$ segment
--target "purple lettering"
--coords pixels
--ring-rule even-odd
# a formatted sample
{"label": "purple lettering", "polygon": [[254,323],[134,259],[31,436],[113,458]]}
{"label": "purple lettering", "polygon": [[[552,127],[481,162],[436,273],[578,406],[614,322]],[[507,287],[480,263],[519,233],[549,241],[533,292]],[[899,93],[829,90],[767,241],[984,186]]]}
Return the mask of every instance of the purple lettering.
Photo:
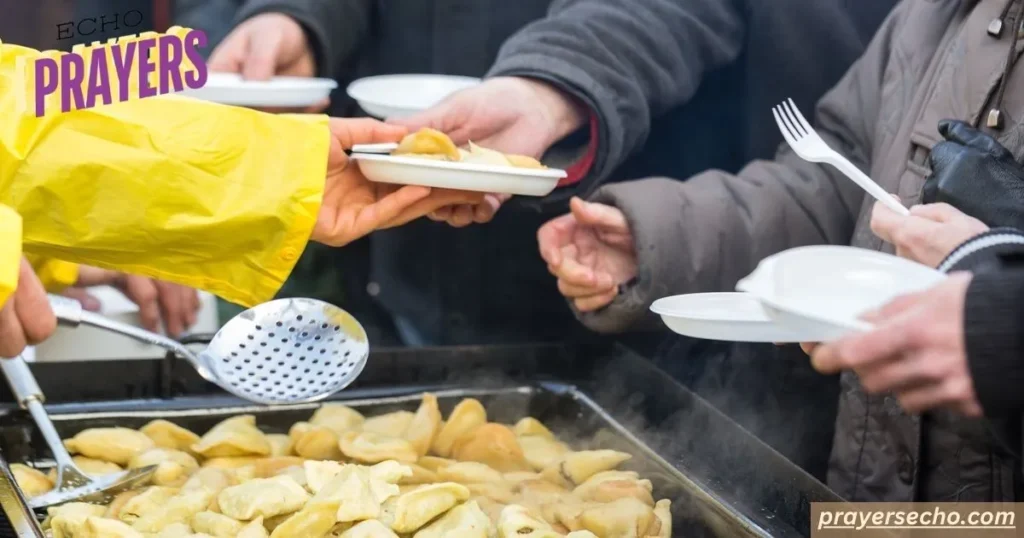
{"label": "purple lettering", "polygon": [[206,47],[208,43],[206,33],[200,30],[190,30],[185,38],[184,45],[184,51],[190,62],[195,66],[195,70],[189,72],[185,74],[185,79],[187,86],[191,89],[198,89],[204,86],[208,77],[208,67],[197,49]]}
{"label": "purple lettering", "polygon": [[139,65],[139,98],[145,98],[157,95],[156,88],[152,87],[150,75],[155,72],[155,66],[149,59],[149,53],[156,44],[156,39],[151,38],[138,41]]}
{"label": "purple lettering", "polygon": [[79,54],[69,53],[61,56],[61,106],[62,112],[67,112],[84,108],[84,102],[82,91],[82,85],[85,70],[83,58]]}
{"label": "purple lettering", "polygon": [[122,47],[120,43],[112,46],[111,49],[116,74],[117,74],[119,94],[118,101],[126,101],[130,98],[129,91],[129,80],[134,59],[136,44],[135,42],[128,42],[122,51]]}
{"label": "purple lettering", "polygon": [[89,80],[86,95],[86,100],[85,104],[86,108],[92,108],[96,106],[96,97],[102,97],[102,103],[108,105],[112,103],[111,91],[108,71],[105,50],[101,48],[93,51],[90,64]]}
{"label": "purple lettering", "polygon": [[53,58],[40,58],[35,61],[34,69],[35,75],[35,112],[37,117],[41,117],[45,115],[45,97],[50,94],[54,93],[58,85],[58,64]]}
{"label": "purple lettering", "polygon": [[176,35],[164,35],[159,38],[159,94],[165,94],[183,91],[181,68],[181,64],[183,59],[182,42]]}

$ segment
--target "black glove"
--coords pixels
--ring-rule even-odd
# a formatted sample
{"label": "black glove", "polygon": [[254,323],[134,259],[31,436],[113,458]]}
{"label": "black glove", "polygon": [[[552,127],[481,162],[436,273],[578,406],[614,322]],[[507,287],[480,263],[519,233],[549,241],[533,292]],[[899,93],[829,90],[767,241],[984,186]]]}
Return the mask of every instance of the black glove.
{"label": "black glove", "polygon": [[960,121],[944,120],[939,123],[939,132],[947,140],[936,145],[929,156],[932,172],[925,182],[922,199],[924,203],[944,202],[980,220],[990,227],[1009,227],[1024,230],[1024,169],[1016,161],[1012,153],[993,138]]}

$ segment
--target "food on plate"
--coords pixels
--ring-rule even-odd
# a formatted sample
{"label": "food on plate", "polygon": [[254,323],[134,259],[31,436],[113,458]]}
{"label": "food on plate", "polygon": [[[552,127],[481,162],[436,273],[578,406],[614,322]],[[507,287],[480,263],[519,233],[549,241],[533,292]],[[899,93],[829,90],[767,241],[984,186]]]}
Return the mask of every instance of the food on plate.
{"label": "food on plate", "polygon": [[[137,431],[125,428],[86,429],[65,442],[79,453],[74,459],[90,474],[156,464],[153,484],[116,495],[108,504],[71,503],[50,509],[44,527],[53,538],[289,538],[296,537],[335,538],[620,538],[669,538],[672,534],[671,503],[655,498],[652,483],[634,471],[618,469],[631,456],[614,450],[574,450],[533,417],[520,420],[513,426],[489,421],[483,405],[473,398],[459,402],[444,421],[437,397],[425,393],[418,410],[368,416],[341,404],[324,404],[305,421],[293,424],[289,433],[263,433],[252,414],[226,418],[201,436],[168,421],[154,420]],[[20,487],[29,496],[52,491],[54,479],[27,465],[10,466]],[[112,447],[112,454],[100,454],[100,447]]]}
{"label": "food on plate", "polygon": [[391,155],[444,161],[535,169],[545,169],[546,167],[535,159],[527,156],[506,154],[486,148],[481,147],[470,141],[466,149],[458,148],[450,138],[445,134],[433,129],[425,128],[406,136]]}

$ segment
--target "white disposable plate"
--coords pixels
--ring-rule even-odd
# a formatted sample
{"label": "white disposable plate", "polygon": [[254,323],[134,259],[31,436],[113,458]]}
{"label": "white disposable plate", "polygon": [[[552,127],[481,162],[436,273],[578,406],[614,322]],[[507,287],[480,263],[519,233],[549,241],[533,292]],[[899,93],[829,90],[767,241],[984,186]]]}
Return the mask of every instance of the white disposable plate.
{"label": "white disposable plate", "polygon": [[267,81],[246,81],[240,75],[231,73],[210,73],[207,82],[201,89],[182,91],[182,95],[224,104],[249,107],[274,107],[291,108],[312,106],[326,99],[337,86],[335,80],[321,78],[287,77],[275,77]]}
{"label": "white disposable plate", "polygon": [[352,153],[351,158],[357,162],[363,174],[370,180],[375,182],[408,185],[418,185],[431,187],[538,197],[546,196],[554,190],[559,180],[568,176],[564,170],[546,169],[532,169],[441,161],[426,159],[375,154]]}
{"label": "white disposable plate", "polygon": [[702,339],[743,342],[793,343],[804,341],[801,334],[776,323],[769,317],[756,297],[745,293],[699,293],[673,296],[659,299],[651,306],[651,310],[660,316],[665,323],[672,331],[685,336]]}
{"label": "white disposable plate", "polygon": [[428,109],[439,103],[453,93],[480,84],[481,80],[477,78],[441,75],[399,74],[369,77],[357,80],[348,86],[347,93],[367,113],[378,118],[397,118],[412,115]]}
{"label": "white disposable plate", "polygon": [[753,273],[737,283],[737,289],[751,294],[759,300],[772,320],[814,342],[830,342],[856,331],[870,330],[872,325],[860,319],[863,314],[883,306],[899,296],[929,289],[945,279],[945,274],[929,267],[898,257],[876,251],[843,246],[811,246],[791,249],[767,258],[760,263]]}

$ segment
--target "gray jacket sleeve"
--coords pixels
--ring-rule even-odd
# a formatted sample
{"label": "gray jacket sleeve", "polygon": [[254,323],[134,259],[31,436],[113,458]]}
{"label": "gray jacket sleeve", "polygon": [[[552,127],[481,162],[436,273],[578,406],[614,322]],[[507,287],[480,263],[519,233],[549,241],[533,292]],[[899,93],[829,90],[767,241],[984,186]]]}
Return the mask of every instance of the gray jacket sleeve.
{"label": "gray jacket sleeve", "polygon": [[368,34],[370,29],[373,0],[248,0],[237,13],[236,25],[249,18],[264,13],[273,12],[285,14],[295,19],[305,28],[316,54],[318,75],[324,77],[335,78],[339,67],[348,60]]}
{"label": "gray jacket sleeve", "polygon": [[602,180],[627,158],[643,146],[650,128],[651,118],[689,100],[697,90],[704,73],[732,62],[742,50],[745,27],[745,12],[742,0],[555,0],[547,17],[530,24],[505,42],[488,76],[525,76],[547,81],[574,95],[596,113],[600,123],[598,152],[590,172],[581,188],[585,192]]}
{"label": "gray jacket sleeve", "polygon": [[[615,332],[648,326],[654,321],[647,310],[655,299],[676,294],[733,290],[737,281],[750,273],[761,259],[791,247],[816,244],[849,244],[865,196],[858,186],[832,167],[805,162],[784,145],[774,161],[753,161],[735,176],[712,170],[682,182],[665,179],[651,179],[606,186],[596,193],[592,200],[616,206],[625,213],[634,236],[639,276],[607,308],[579,316],[594,331]],[[855,63],[840,82],[817,104],[817,129],[823,140],[863,170],[870,169],[872,141],[881,101],[881,87],[893,37],[905,9],[897,8],[883,25],[863,56]]]}

